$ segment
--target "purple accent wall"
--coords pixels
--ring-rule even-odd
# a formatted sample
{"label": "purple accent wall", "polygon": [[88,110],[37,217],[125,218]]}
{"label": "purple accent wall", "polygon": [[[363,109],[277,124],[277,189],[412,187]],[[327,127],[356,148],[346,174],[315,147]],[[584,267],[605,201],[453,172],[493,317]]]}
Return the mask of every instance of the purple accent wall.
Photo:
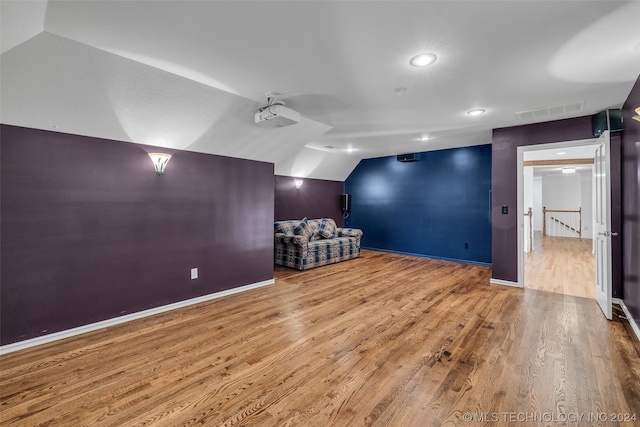
{"label": "purple accent wall", "polygon": [[623,221],[622,230],[623,252],[623,268],[624,302],[636,322],[640,325],[640,122],[630,118],[637,114],[634,110],[640,106],[640,76],[634,86],[622,109],[625,129],[622,136],[622,203]]}
{"label": "purple accent wall", "polygon": [[[162,149],[129,143],[1,125],[1,206],[0,210],[1,254],[1,345],[7,344],[273,278],[273,213],[274,197],[273,164],[190,152]],[[174,151],[164,176],[156,176],[147,151]],[[199,268],[199,279],[191,280],[189,270],[194,267]]]}
{"label": "purple accent wall", "polygon": [[[576,118],[493,130],[492,159],[492,258],[493,278],[509,281],[517,282],[518,253],[517,244],[517,147],[532,145],[593,138],[591,116]],[[611,139],[611,153],[612,218],[612,231],[620,230],[622,226],[621,191],[621,137],[619,133],[613,133]],[[613,286],[613,297],[621,298],[623,291],[622,280],[622,240],[620,236],[612,238]],[[510,207],[508,215],[501,214],[501,205],[506,205]]]}
{"label": "purple accent wall", "polygon": [[344,225],[343,215],[341,207],[341,196],[344,192],[344,183],[340,181],[333,181],[307,178],[303,178],[303,186],[299,189],[295,189],[294,177],[276,175],[275,180],[275,221],[282,220],[301,219],[305,217],[312,219],[325,217],[334,219],[340,228]]}

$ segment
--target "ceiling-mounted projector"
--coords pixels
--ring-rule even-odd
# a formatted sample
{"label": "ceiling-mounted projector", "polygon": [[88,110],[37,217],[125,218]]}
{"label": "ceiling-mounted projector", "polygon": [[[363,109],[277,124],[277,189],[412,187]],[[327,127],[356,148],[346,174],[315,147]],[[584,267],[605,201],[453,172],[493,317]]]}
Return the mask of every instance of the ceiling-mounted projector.
{"label": "ceiling-mounted projector", "polygon": [[284,102],[275,100],[280,94],[277,92],[269,92],[265,94],[267,99],[267,105],[259,109],[255,116],[255,123],[260,126],[268,128],[274,128],[283,127],[299,123],[300,119],[300,113],[285,107]]}
{"label": "ceiling-mounted projector", "polygon": [[279,103],[268,105],[255,113],[255,123],[263,127],[272,128],[283,127],[299,123],[300,119],[300,113],[290,109]]}

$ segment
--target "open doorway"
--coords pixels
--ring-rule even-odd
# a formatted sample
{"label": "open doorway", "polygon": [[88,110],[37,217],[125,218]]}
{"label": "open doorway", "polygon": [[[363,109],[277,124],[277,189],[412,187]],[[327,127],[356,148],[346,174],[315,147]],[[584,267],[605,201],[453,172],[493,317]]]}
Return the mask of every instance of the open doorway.
{"label": "open doorway", "polygon": [[519,284],[525,288],[595,299],[595,260],[593,239],[594,221],[594,159],[597,146],[596,139],[539,145],[519,148],[519,177],[518,194],[521,223],[519,238],[521,253],[519,261]]}

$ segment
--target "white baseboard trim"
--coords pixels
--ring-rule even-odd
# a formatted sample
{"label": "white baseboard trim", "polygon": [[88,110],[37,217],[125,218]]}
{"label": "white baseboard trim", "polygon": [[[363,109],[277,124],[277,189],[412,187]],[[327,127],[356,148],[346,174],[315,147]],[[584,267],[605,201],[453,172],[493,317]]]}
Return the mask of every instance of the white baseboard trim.
{"label": "white baseboard trim", "polygon": [[500,279],[491,278],[490,281],[491,284],[502,285],[514,287],[523,288],[516,282],[508,281]]}
{"label": "white baseboard trim", "polygon": [[445,261],[466,264],[474,265],[491,267],[493,265],[490,263],[470,260],[442,257],[409,252],[399,251],[388,249],[377,248],[369,247],[360,247],[363,249],[380,252],[390,253],[395,254],[415,257]]}
{"label": "white baseboard trim", "polygon": [[612,303],[619,305],[622,309],[630,324],[638,340],[640,341],[640,329],[634,318],[632,316],[625,304],[624,301],[618,298],[613,298]]}
{"label": "white baseboard trim", "polygon": [[0,355],[6,354],[44,344],[116,325],[173,310],[227,296],[270,285],[275,283],[275,279],[270,279],[264,281],[258,282],[227,290],[190,299],[121,316],[90,324],[34,338],[2,346],[0,346]]}

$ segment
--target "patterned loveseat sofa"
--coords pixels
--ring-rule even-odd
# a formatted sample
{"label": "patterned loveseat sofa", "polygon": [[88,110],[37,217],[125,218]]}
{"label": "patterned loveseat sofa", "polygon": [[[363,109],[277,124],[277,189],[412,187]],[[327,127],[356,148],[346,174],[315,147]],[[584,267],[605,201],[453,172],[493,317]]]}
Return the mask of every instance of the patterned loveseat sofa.
{"label": "patterned loveseat sofa", "polygon": [[338,262],[358,257],[360,253],[360,246],[362,230],[349,228],[338,228],[334,220],[329,218],[314,219],[308,220],[305,216],[304,220],[296,220],[278,221],[274,223],[275,239],[275,264],[282,265],[302,270]]}

